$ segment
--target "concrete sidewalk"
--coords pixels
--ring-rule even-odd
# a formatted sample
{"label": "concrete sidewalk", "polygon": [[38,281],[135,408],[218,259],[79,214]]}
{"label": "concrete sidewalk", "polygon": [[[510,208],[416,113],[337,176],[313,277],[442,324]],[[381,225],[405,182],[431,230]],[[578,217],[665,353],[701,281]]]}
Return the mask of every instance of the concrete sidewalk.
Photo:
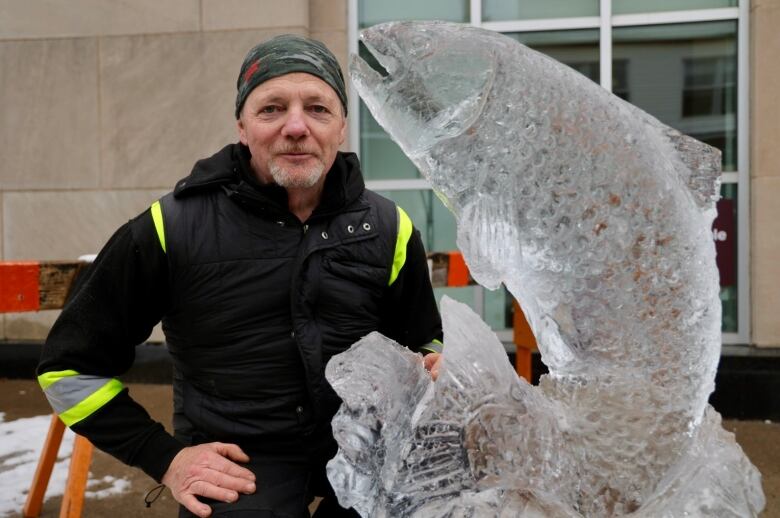
{"label": "concrete sidewalk", "polygon": [[[84,508],[84,518],[136,518],[176,517],[177,506],[167,489],[149,509],[144,506],[144,495],[157,484],[140,471],[123,465],[104,453],[96,451],[91,468],[91,478],[100,478],[106,475],[130,480],[130,489],[121,495],[98,499],[87,499]],[[726,428],[736,434],[737,440],[750,458],[762,473],[767,505],[762,517],[780,518],[780,423],[770,423],[759,421],[731,421],[724,422]],[[35,381],[0,379],[0,412],[4,412],[6,422],[21,418],[50,414],[50,408]],[[131,395],[143,405],[154,418],[169,426],[172,409],[171,385],[129,384]],[[59,515],[60,496],[46,500],[41,517],[55,517]],[[21,510],[18,514],[9,516],[21,517]]]}

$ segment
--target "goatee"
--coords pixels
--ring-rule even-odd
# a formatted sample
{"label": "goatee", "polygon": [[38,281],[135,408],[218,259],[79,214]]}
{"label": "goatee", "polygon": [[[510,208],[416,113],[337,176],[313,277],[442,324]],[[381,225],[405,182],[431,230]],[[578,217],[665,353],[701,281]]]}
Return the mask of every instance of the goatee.
{"label": "goatee", "polygon": [[292,171],[284,168],[271,161],[269,165],[269,171],[275,183],[282,187],[287,188],[305,189],[314,186],[320,179],[324,172],[324,168],[322,164],[318,163],[307,170],[301,171]]}

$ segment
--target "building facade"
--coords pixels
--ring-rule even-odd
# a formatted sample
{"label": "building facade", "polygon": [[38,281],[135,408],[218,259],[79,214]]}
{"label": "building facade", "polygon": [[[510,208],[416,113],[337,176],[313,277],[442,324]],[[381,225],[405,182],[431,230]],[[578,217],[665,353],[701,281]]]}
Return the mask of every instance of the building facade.
{"label": "building facade", "polygon": [[[326,42],[344,66],[349,53],[360,52],[357,35],[360,28],[396,19],[442,19],[497,30],[564,63],[675,128],[723,150],[724,171],[720,215],[713,228],[721,274],[724,343],[780,348],[780,232],[775,227],[780,214],[780,158],[772,145],[780,135],[780,66],[776,65],[780,49],[780,3],[776,0],[543,0],[447,0],[383,2],[379,0],[292,0],[282,3],[265,0],[140,0],[129,4],[100,0],[48,1],[0,0],[0,232],[0,260],[69,259],[97,251],[116,227],[145,208],[185,175],[195,161],[237,138],[232,110],[236,75],[245,52],[258,41],[283,32],[305,34]],[[426,183],[353,94],[350,98],[350,139],[345,148],[360,153],[369,186],[398,201],[421,229],[427,250],[455,249],[455,222]],[[503,338],[509,340],[511,298],[505,292],[471,288],[445,288],[449,295],[472,305]],[[5,315],[0,320],[0,340],[42,340],[57,312]]]}

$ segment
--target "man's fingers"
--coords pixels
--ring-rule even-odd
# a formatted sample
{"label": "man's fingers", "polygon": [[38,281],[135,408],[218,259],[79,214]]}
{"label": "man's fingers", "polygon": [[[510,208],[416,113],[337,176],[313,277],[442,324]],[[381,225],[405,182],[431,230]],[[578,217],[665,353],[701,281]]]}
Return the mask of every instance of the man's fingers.
{"label": "man's fingers", "polygon": [[430,371],[433,367],[438,361],[442,355],[439,353],[429,353],[423,358],[424,366],[426,370]]}
{"label": "man's fingers", "polygon": [[243,452],[239,446],[234,444],[218,443],[211,443],[215,446],[215,451],[224,457],[230,458],[235,461],[245,463],[250,461],[249,457]]}
{"label": "man's fingers", "polygon": [[190,494],[182,494],[179,502],[192,513],[202,518],[206,518],[211,515],[211,509],[208,505],[204,504],[198,500],[194,495]]}
{"label": "man's fingers", "polygon": [[255,483],[249,480],[245,477],[240,477],[229,474],[223,471],[212,468],[207,470],[202,475],[200,479],[215,486],[241,493],[248,494],[254,493],[255,489]]}
{"label": "man's fingers", "polygon": [[224,502],[235,502],[239,497],[238,493],[231,489],[214,484],[204,479],[192,483],[189,489],[189,493]]}
{"label": "man's fingers", "polygon": [[[240,479],[242,486],[239,490],[244,492],[247,487],[247,484],[255,482],[255,475],[249,469],[245,468],[218,454],[218,455],[209,461],[208,468],[225,474],[233,478]],[[253,492],[255,488],[253,488],[248,492]]]}

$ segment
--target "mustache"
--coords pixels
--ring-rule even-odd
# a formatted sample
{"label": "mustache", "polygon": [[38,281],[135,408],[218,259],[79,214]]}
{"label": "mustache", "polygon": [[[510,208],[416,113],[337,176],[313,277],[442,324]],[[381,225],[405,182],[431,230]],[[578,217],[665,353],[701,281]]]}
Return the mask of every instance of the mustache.
{"label": "mustache", "polygon": [[309,147],[298,145],[285,145],[272,149],[273,154],[304,154],[302,153],[311,154],[316,154],[314,150],[307,148]]}

